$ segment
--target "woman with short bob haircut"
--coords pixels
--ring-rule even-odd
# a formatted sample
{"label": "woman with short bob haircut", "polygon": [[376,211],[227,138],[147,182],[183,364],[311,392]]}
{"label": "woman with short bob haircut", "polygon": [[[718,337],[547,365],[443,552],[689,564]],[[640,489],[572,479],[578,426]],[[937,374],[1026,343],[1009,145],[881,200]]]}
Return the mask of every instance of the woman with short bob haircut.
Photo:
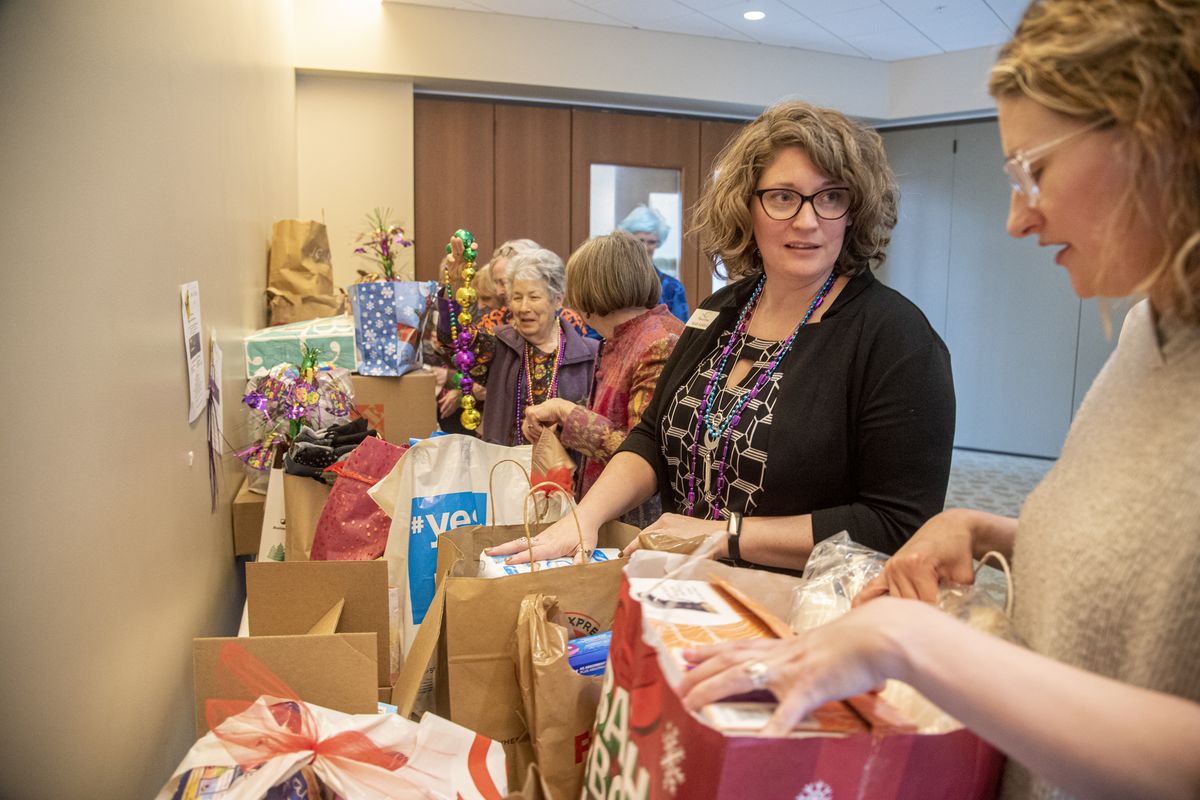
{"label": "woman with short bob haircut", "polygon": [[[723,556],[739,564],[800,571],[815,543],[846,529],[857,542],[892,553],[943,506],[949,473],[954,421],[953,386],[946,347],[915,305],[875,279],[870,270],[881,262],[896,215],[896,185],[879,136],[834,111],[792,101],[771,108],[746,126],[723,151],[694,213],[694,231],[708,256],[723,261],[735,282],[708,298],[691,318],[658,383],[654,399],[578,508],[586,543],[594,542],[599,526],[660,492],[665,513],[648,531],[687,538],[727,528],[732,534]],[[574,526],[563,524],[548,528],[535,540],[534,557],[560,555],[578,546]],[[522,541],[494,548],[522,562]]]}
{"label": "woman with short bob haircut", "polygon": [[[660,281],[644,246],[628,234],[620,231],[590,240],[575,251],[566,264],[567,303],[606,339],[598,362],[592,401],[586,406],[557,398],[526,409],[524,430],[527,440],[536,441],[544,427],[559,425],[562,444],[584,456],[579,493],[585,495],[632,428],[639,423],[654,394],[660,374],[684,327],[659,300]],[[623,520],[642,528],[650,524],[662,513],[657,494],[623,516]]]}
{"label": "woman with short bob haircut", "polygon": [[[680,688],[690,709],[754,688],[771,690],[781,703],[766,733],[783,734],[816,705],[862,692],[891,677],[904,681],[1008,755],[1002,798],[1200,798],[1200,369],[1200,4],[1193,0],[1043,0],[1030,5],[990,74],[1007,173],[1012,189],[1007,231],[1054,248],[1080,298],[1144,295],[1126,315],[1116,348],[1088,391],[1072,423],[1058,460],[1013,519],[968,509],[948,509],[924,526],[863,592],[851,614],[783,642],[697,652]],[[974,559],[997,550],[1013,562],[1013,626],[1026,648],[989,636],[919,601],[935,601],[942,582],[973,583]]]}

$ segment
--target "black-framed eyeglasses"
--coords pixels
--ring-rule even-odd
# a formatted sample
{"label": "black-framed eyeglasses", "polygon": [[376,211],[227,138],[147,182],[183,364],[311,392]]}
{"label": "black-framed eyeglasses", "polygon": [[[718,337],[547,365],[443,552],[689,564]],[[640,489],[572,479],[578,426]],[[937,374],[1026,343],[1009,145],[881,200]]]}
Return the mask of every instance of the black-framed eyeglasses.
{"label": "black-framed eyeglasses", "polygon": [[773,220],[782,221],[793,219],[800,211],[806,202],[811,203],[817,217],[829,221],[840,219],[848,213],[851,203],[851,190],[846,187],[831,187],[810,195],[805,195],[792,189],[784,188],[771,188],[755,190],[752,194],[759,199],[763,211]]}

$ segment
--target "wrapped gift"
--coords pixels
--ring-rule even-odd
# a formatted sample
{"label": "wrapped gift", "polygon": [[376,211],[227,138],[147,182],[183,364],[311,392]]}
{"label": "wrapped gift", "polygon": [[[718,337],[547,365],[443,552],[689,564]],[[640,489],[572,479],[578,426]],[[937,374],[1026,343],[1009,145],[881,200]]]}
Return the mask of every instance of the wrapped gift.
{"label": "wrapped gift", "polygon": [[247,375],[251,379],[266,375],[271,368],[283,363],[301,364],[303,346],[319,350],[321,363],[353,371],[356,365],[355,354],[355,324],[350,314],[344,314],[271,327],[258,331],[244,338]]}
{"label": "wrapped gift", "polygon": [[349,288],[354,315],[355,341],[358,350],[357,371],[362,375],[382,376],[400,376],[418,367],[422,364],[421,352],[424,327],[429,308],[430,300],[437,288],[434,281],[412,281],[377,280],[357,283]]}

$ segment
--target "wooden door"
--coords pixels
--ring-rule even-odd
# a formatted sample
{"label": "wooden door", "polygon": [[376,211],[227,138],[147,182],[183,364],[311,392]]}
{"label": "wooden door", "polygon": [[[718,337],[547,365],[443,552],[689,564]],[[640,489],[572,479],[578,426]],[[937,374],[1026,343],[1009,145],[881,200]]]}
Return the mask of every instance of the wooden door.
{"label": "wooden door", "polygon": [[423,98],[415,98],[414,105],[415,272],[419,280],[439,279],[437,268],[444,254],[444,246],[457,228],[466,228],[474,234],[485,257],[494,246],[494,104],[485,102]]}
{"label": "wooden door", "polygon": [[571,113],[569,109],[497,103],[495,107],[495,170],[494,174],[495,242],[488,242],[489,249],[508,239],[529,238],[560,255],[565,262],[571,250],[570,220],[571,174]]}
{"label": "wooden door", "polygon": [[[571,244],[573,249],[589,238],[590,178],[592,164],[607,164],[677,170],[679,174],[683,213],[697,201],[700,183],[700,125],[697,120],[577,109],[572,111],[571,186]],[[682,241],[679,273],[688,292],[689,304],[694,307],[697,298],[696,267],[697,251],[693,239],[685,236]]]}

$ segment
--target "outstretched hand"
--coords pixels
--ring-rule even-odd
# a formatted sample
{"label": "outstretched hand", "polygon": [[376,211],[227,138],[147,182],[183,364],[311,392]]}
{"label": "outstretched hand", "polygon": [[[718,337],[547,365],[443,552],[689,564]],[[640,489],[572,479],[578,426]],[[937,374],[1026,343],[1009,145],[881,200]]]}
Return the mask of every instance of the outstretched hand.
{"label": "outstretched hand", "polygon": [[[685,657],[696,666],[685,675],[678,689],[686,707],[695,712],[712,702],[764,688],[772,691],[779,703],[768,725],[761,731],[764,736],[784,736],[821,704],[873,690],[889,678],[904,679],[904,659],[900,644],[912,604],[903,601],[882,600],[849,613],[835,621],[788,638],[729,642],[688,652]],[[756,684],[754,673],[760,675]]]}
{"label": "outstretched hand", "polygon": [[440,264],[439,273],[442,269],[447,270],[453,283],[457,283],[461,281],[461,272],[465,261],[463,257],[464,251],[464,246],[462,240],[456,236],[452,236],[449,241],[451,252],[445,255]]}
{"label": "outstretched hand", "polygon": [[[580,533],[573,516],[568,515],[532,538],[532,554],[535,561],[572,556],[581,561],[587,555],[580,551]],[[485,551],[489,556],[508,556],[505,563],[514,564],[522,564],[530,562],[530,546],[526,538],[520,537],[490,548]],[[598,530],[585,524],[582,531],[584,549],[589,551],[595,548],[598,537]]]}

